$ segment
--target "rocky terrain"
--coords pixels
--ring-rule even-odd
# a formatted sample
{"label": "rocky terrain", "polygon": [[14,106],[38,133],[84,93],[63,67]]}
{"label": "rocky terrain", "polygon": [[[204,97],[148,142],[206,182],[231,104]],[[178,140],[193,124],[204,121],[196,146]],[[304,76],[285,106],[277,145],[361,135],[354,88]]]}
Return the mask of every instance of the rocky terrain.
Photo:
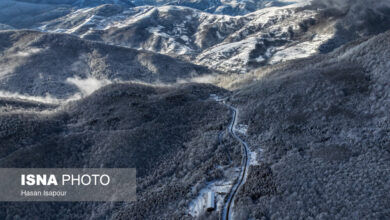
{"label": "rocky terrain", "polygon": [[[233,119],[231,106],[237,108],[238,119],[231,129],[248,145],[248,172],[234,197],[229,219],[390,219],[390,144],[389,140],[390,76],[390,3],[386,1],[340,0],[287,1],[257,0],[133,0],[96,1],[92,0],[3,0],[0,5],[0,167],[80,167],[137,168],[137,202],[0,203],[0,219],[219,219],[232,186],[237,182],[244,154],[238,141],[228,129]],[[216,211],[205,212],[205,192],[216,191]]]}

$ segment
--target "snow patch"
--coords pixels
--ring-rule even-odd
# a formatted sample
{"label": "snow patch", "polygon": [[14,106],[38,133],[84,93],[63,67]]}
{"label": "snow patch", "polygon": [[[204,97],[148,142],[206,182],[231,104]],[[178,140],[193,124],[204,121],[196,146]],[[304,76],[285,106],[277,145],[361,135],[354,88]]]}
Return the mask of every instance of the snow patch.
{"label": "snow patch", "polygon": [[259,63],[265,61],[264,57],[260,55],[260,56],[255,59],[255,61]]}
{"label": "snow patch", "polygon": [[[132,24],[140,21],[146,19],[150,18],[157,9],[153,7],[149,6],[144,6],[146,7],[139,7],[132,9],[137,11],[133,14],[131,10],[127,11],[132,15],[128,16],[116,16],[114,20],[108,25],[106,25],[105,29],[108,29],[113,27],[120,28],[124,28]],[[126,15],[126,12],[122,13]]]}
{"label": "snow patch", "polygon": [[240,124],[238,126],[237,124],[234,130],[244,135],[248,134],[247,133],[248,127],[248,125]]}
{"label": "snow patch", "polygon": [[333,34],[326,34],[322,35],[317,35],[312,39],[314,40],[304,42],[297,44],[294,46],[287,46],[281,47],[276,49],[277,51],[272,57],[269,63],[274,64],[289,60],[304,58],[308,57],[316,53],[318,53],[318,49],[323,43],[327,41],[333,37]]}
{"label": "snow patch", "polygon": [[180,37],[183,41],[188,42],[189,40],[190,39],[186,36],[184,35]]}
{"label": "snow patch", "polygon": [[221,210],[223,208],[224,200],[225,197],[229,192],[233,184],[233,181],[227,181],[222,180],[218,181],[210,182],[204,188],[199,191],[199,195],[193,200],[191,201],[189,205],[189,209],[188,213],[193,217],[196,217],[205,212],[207,193],[211,191],[215,192],[216,210],[217,212]]}
{"label": "snow patch", "polygon": [[258,152],[254,151],[249,150],[248,152],[249,156],[249,164],[253,166],[259,165],[259,163],[257,159],[257,153]]}
{"label": "snow patch", "polygon": [[210,97],[212,99],[218,102],[220,102],[224,100],[225,99],[221,98],[215,94],[211,94]]}
{"label": "snow patch", "polygon": [[216,34],[219,39],[224,39],[224,38],[220,33],[219,31],[216,31]]}

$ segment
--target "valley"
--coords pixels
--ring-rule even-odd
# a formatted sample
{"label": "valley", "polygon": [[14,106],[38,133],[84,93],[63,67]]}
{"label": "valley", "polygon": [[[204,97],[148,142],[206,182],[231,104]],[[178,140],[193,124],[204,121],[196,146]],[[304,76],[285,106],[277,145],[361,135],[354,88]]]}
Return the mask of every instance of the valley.
{"label": "valley", "polygon": [[387,1],[283,0],[104,0],[5,0],[0,3],[0,168],[137,168],[137,200],[133,202],[0,202],[0,219],[7,219],[288,219],[390,219],[390,112],[390,5]]}

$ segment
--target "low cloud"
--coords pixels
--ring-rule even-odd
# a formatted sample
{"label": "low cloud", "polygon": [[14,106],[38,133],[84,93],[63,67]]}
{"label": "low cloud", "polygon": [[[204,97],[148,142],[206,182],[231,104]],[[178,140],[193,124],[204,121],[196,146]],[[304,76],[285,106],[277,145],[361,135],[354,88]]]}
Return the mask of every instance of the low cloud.
{"label": "low cloud", "polygon": [[79,88],[80,92],[75,94],[70,97],[64,99],[60,99],[52,96],[49,93],[44,96],[34,96],[17,93],[13,92],[3,91],[0,90],[0,98],[10,98],[38,102],[50,104],[61,104],[80,99],[90,94],[104,86],[105,86],[113,82],[106,80],[101,80],[91,77],[84,79],[77,77],[69,78],[65,81],[76,86]]}
{"label": "low cloud", "polygon": [[390,29],[390,0],[313,0],[311,5],[317,8],[322,9],[326,12],[331,15],[343,16],[342,22],[339,24],[345,29],[355,31],[364,34],[376,34]]}
{"label": "low cloud", "polygon": [[[38,102],[50,104],[61,104],[59,103],[66,101],[64,100],[55,98],[48,94],[45,96],[37,96],[23,95],[18,93],[14,93],[5,91],[0,91],[0,98],[11,98],[24,100]],[[77,97],[72,97],[72,99],[75,99]]]}
{"label": "low cloud", "polygon": [[78,88],[82,94],[82,95],[86,96],[91,94],[95,91],[99,89],[104,86],[108,85],[112,83],[110,80],[104,79],[103,80],[97,79],[93,77],[85,78],[87,79],[82,79],[78,77],[73,77],[75,78],[67,78],[67,82],[74,85],[78,87]]}

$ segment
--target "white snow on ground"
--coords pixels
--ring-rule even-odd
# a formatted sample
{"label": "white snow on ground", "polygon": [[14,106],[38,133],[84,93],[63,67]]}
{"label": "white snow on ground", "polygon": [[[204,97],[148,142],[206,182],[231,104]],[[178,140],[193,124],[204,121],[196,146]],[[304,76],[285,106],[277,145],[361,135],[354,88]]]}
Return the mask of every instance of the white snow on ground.
{"label": "white snow on ground", "polygon": [[[230,184],[228,189],[232,189],[225,192],[224,195],[228,194],[227,198],[228,203],[224,204],[223,198],[227,196],[221,197],[221,201],[218,200],[218,204],[217,211],[222,207],[222,214],[223,218],[235,219],[234,206],[234,198],[236,190],[240,187],[245,183],[248,177],[248,170],[249,166],[254,166],[259,164],[257,158],[257,152],[250,149],[249,144],[239,137],[238,132],[244,135],[246,135],[248,129],[248,125],[242,124],[236,124],[238,116],[238,110],[232,106],[226,105],[232,109],[234,118],[232,123],[229,126],[230,133],[232,133],[235,139],[240,142],[246,153],[245,159],[245,163],[241,165],[246,167],[233,167],[229,169],[234,175],[225,172],[224,176],[229,177],[234,176],[234,178],[239,177],[239,182],[234,183],[234,179],[232,180],[232,184]],[[199,198],[199,195],[195,200],[191,202],[190,209],[190,214],[194,217],[198,216],[201,212],[204,207],[205,199],[201,200],[204,192],[202,190]],[[215,94],[211,94],[210,97],[215,100],[224,103],[224,99],[222,99]],[[230,212],[227,211],[229,207],[232,208]],[[260,148],[258,152],[263,152]],[[227,185],[225,180],[225,186]],[[192,211],[196,209],[196,212]],[[192,214],[198,214],[195,216]]]}
{"label": "white snow on ground", "polygon": [[249,56],[251,51],[255,49],[257,41],[257,39],[253,37],[241,41],[225,44],[220,44],[204,53],[199,56],[197,62],[203,65],[210,65],[217,66],[221,69],[228,69],[231,71],[233,71],[245,73],[248,70],[242,67],[246,66],[249,60]]}
{"label": "white snow on ground", "polygon": [[153,34],[159,36],[167,38],[171,37],[169,35],[163,32],[160,31],[165,27],[158,25],[160,26],[154,27],[149,27],[147,28],[148,32]]}
{"label": "white snow on ground", "polygon": [[[213,191],[215,193],[216,209],[215,211],[219,212],[223,209],[225,198],[228,194],[233,185],[234,182],[237,178],[241,171],[240,168],[234,167],[224,167],[220,166],[219,168],[224,172],[224,179],[216,181],[208,182],[205,187],[198,191],[198,196],[189,203],[188,212],[192,217],[196,217],[200,215],[205,212],[207,195],[207,192]],[[218,100],[223,100],[212,93],[211,98]]]}
{"label": "white snow on ground", "polygon": [[245,135],[247,134],[248,126],[249,125],[239,124],[237,126],[236,124],[235,131],[236,131],[244,135]]}
{"label": "white snow on ground", "polygon": [[[244,25],[239,29],[235,26],[232,27],[234,32],[230,34],[228,39],[207,49],[196,57],[196,63],[203,65],[210,66],[223,71],[246,73],[250,68],[247,66],[249,62],[263,62],[272,57],[274,53],[288,48],[295,45],[288,44],[283,47],[272,50],[267,50],[267,53],[251,59],[250,54],[255,49],[257,44],[263,44],[264,40],[271,42],[278,40],[282,40],[289,41],[288,35],[290,27],[294,31],[300,30],[299,22],[311,18],[315,17],[315,12],[309,11],[295,12],[291,9],[292,5],[284,7],[274,7],[262,9],[249,14],[244,17],[237,16],[233,17],[224,15],[224,19],[215,18],[224,29],[229,28],[227,24],[231,23],[235,25],[243,21]],[[330,38],[332,36],[321,36],[311,39],[304,42],[308,45],[310,49],[293,53],[286,50],[285,56],[274,60],[274,62],[278,62],[294,58],[299,52],[304,54],[300,56],[309,56],[316,52],[319,45]],[[210,18],[204,19],[203,23],[206,23]],[[299,48],[306,45],[298,45],[295,47]],[[221,34],[217,31],[217,37]],[[249,30],[256,30],[254,33]],[[268,34],[272,32],[272,37]],[[278,54],[279,57],[284,55]]]}
{"label": "white snow on ground", "polygon": [[259,165],[259,163],[257,159],[257,153],[258,152],[249,150],[248,152],[249,156],[249,164],[253,166],[258,165]]}
{"label": "white snow on ground", "polygon": [[279,2],[290,3],[292,4],[285,6],[286,7],[291,7],[304,6],[310,4],[312,0],[278,0]]}
{"label": "white snow on ground", "polygon": [[199,216],[200,214],[204,212],[204,208],[206,203],[206,198],[205,196],[210,190],[207,188],[200,190],[198,197],[197,197],[192,201],[190,202],[189,209],[189,214],[193,217]]}
{"label": "white snow on ground", "polygon": [[190,39],[186,36],[184,35],[180,37],[183,41],[188,42],[189,40]]}
{"label": "white snow on ground", "polygon": [[319,46],[323,44],[325,42],[333,37],[333,34],[323,34],[325,35],[318,36],[318,35],[314,37],[312,41],[308,41],[297,44],[294,46],[289,46],[289,45],[274,49],[275,50],[277,51],[272,57],[269,62],[271,64],[275,64],[280,62],[294,59],[305,58],[310,56],[318,52],[318,50]]}
{"label": "white snow on ground", "polygon": [[212,99],[218,102],[220,102],[224,100],[224,99],[220,97],[215,94],[211,94],[210,97]]}
{"label": "white snow on ground", "polygon": [[69,34],[77,32],[79,29],[87,25],[93,24],[93,20],[95,16],[96,15],[92,15],[92,16],[87,18],[86,20],[85,18],[85,21],[78,25],[72,28],[67,30],[66,33],[70,33]]}
{"label": "white snow on ground", "polygon": [[[127,46],[137,49],[143,49],[173,56],[184,55],[194,63],[207,66],[222,71],[240,73],[245,73],[253,69],[249,64],[255,63],[262,64],[273,64],[293,59],[307,57],[317,53],[318,47],[333,36],[328,30],[298,43],[288,37],[291,30],[295,32],[300,30],[299,23],[307,19],[314,18],[317,12],[309,10],[294,11],[294,8],[308,3],[311,0],[281,0],[285,2],[293,3],[283,7],[269,7],[241,16],[235,16],[212,14],[180,6],[140,6],[126,9],[122,12],[108,17],[96,15],[96,8],[79,9],[57,21],[45,24],[38,29],[42,31],[70,33],[85,37],[97,30],[107,31],[111,29],[115,30],[133,26],[136,27],[140,24],[150,21],[154,25],[146,27],[151,34],[148,38],[138,44],[123,42],[123,46]],[[284,46],[267,45],[267,52],[254,57],[250,57],[257,45],[264,44],[265,40],[270,42],[287,41]],[[172,12],[182,15],[184,10],[185,14],[176,21],[161,22]],[[206,45],[205,32],[216,36],[211,45]]]}
{"label": "white snow on ground", "polygon": [[264,57],[260,55],[260,56],[255,59],[257,63],[258,62],[259,63],[265,61]]}
{"label": "white snow on ground", "polygon": [[[216,199],[215,197],[216,205],[216,211],[220,211],[223,207],[224,201],[225,196],[228,194],[233,184],[233,179],[230,181],[222,180],[213,182],[209,182],[204,188],[199,191],[199,195],[194,199],[191,201],[188,209],[189,211],[188,212],[192,217],[196,217],[205,212],[207,195],[207,191],[208,192],[212,191],[215,192]],[[233,176],[237,176],[238,174],[236,170],[230,168],[230,172],[234,172],[237,174],[233,174]]]}
{"label": "white snow on ground", "polygon": [[120,28],[124,28],[130,25],[131,24],[138,22],[144,19],[146,19],[150,17],[155,13],[157,9],[153,7],[149,6],[145,6],[143,7],[138,7],[134,10],[139,10],[134,14],[130,16],[126,16],[126,12],[125,14],[124,12],[122,16],[114,16],[113,19],[108,22],[106,22],[105,27],[104,29],[108,29],[113,27]]}

